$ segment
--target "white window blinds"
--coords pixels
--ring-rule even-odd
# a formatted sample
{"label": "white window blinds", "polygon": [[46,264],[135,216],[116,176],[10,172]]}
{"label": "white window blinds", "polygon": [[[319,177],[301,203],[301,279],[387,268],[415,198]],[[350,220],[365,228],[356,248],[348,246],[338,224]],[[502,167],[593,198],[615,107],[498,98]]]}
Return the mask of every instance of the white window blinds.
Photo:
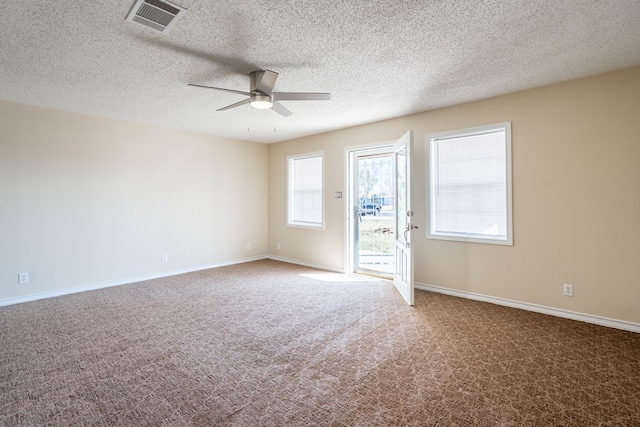
{"label": "white window blinds", "polygon": [[290,157],[288,160],[288,168],[289,172],[288,177],[288,224],[293,225],[317,227],[321,227],[323,223],[323,158],[321,154],[318,155],[308,155],[304,157]]}
{"label": "white window blinds", "polygon": [[446,239],[508,244],[512,243],[511,228],[510,125],[509,123],[438,135],[429,137],[430,173],[430,237]]}

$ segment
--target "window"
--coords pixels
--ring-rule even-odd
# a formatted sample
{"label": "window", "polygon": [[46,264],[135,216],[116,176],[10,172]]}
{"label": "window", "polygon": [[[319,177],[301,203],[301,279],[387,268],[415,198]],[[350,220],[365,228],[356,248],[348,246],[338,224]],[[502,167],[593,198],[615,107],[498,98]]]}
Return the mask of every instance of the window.
{"label": "window", "polygon": [[313,153],[305,155],[288,157],[287,225],[291,226],[296,226],[318,228],[323,228],[323,153]]}
{"label": "window", "polygon": [[510,122],[437,134],[427,136],[429,165],[430,217],[428,238],[512,245],[511,166],[511,153]]}

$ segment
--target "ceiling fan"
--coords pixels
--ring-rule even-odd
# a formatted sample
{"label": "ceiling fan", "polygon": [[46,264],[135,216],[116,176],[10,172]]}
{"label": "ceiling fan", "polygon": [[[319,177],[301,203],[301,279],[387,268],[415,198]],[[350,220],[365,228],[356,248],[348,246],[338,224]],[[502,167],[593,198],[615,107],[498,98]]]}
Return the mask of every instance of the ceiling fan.
{"label": "ceiling fan", "polygon": [[258,70],[250,73],[250,88],[249,92],[210,86],[195,84],[187,84],[190,86],[218,90],[247,96],[250,97],[244,100],[219,109],[216,111],[222,111],[248,104],[255,108],[262,109],[272,108],[278,113],[286,117],[290,116],[293,113],[283,106],[279,101],[320,100],[330,100],[331,94],[327,93],[287,92],[273,92],[273,88],[279,73],[268,70]]}

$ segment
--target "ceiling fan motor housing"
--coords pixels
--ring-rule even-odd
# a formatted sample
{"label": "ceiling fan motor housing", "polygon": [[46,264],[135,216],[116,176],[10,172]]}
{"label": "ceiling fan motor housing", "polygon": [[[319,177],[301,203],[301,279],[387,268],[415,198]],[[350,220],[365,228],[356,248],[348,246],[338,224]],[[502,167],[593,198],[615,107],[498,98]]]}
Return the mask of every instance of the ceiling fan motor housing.
{"label": "ceiling fan motor housing", "polygon": [[272,107],[273,103],[273,98],[270,92],[265,91],[264,88],[260,89],[260,83],[265,75],[265,71],[261,70],[250,72],[250,103],[254,108],[263,109],[267,109]]}
{"label": "ceiling fan motor housing", "polygon": [[258,87],[266,71],[262,70],[258,70],[250,73],[250,92],[252,93],[259,92],[267,94],[265,95],[271,95],[268,93],[266,93],[259,90]]}

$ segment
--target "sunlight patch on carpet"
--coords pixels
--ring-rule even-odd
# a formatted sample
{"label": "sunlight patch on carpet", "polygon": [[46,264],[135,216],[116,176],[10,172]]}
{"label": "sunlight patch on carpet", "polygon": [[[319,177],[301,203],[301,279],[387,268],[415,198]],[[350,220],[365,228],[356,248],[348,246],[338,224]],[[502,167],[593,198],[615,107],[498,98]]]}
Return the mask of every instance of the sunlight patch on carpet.
{"label": "sunlight patch on carpet", "polygon": [[299,274],[302,276],[326,282],[363,282],[375,280],[376,279],[367,278],[353,275],[336,273],[315,273],[311,274]]}

